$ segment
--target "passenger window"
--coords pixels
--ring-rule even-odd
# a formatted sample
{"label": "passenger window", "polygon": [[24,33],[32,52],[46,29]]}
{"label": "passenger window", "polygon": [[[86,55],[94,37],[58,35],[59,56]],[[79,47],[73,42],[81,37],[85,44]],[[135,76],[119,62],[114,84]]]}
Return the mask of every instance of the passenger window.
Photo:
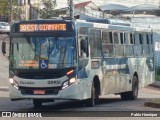
{"label": "passenger window", "polygon": [[114,33],[114,44],[115,42],[114,47],[116,57],[117,56],[124,56],[124,45],[121,45],[124,43],[123,38],[123,33]]}
{"label": "passenger window", "polygon": [[151,42],[152,45],[153,43],[152,35],[148,35],[151,36],[149,38]]}
{"label": "passenger window", "polygon": [[113,43],[112,36],[112,32],[104,31],[102,33],[102,42],[105,43]]}
{"label": "passenger window", "polygon": [[102,49],[104,58],[105,57],[112,57],[114,54],[113,45],[107,44],[103,43],[105,44],[102,43]]}
{"label": "passenger window", "polygon": [[[124,53],[125,51],[124,55],[130,57],[134,55],[133,52],[133,41],[132,36],[133,38],[132,34],[128,33],[124,33],[124,45],[125,43],[124,48],[125,46],[124,50],[125,48]],[[131,45],[131,43],[132,43],[132,44]]]}
{"label": "passenger window", "polygon": [[130,34],[130,44],[134,44],[133,38],[133,34]]}
{"label": "passenger window", "polygon": [[123,33],[120,33],[120,40],[121,44],[124,44],[123,35]]}
{"label": "passenger window", "polygon": [[134,38],[135,42],[134,47],[134,55],[140,57],[142,57],[143,53],[143,48],[141,44],[142,44],[142,35],[138,33],[135,33],[134,36],[135,40]]}
{"label": "passenger window", "polygon": [[118,33],[116,32],[114,32],[114,42],[115,44],[119,44]]}
{"label": "passenger window", "polygon": [[114,54],[113,45],[112,32],[107,31],[103,31],[102,34],[102,52],[104,57],[112,57]]}
{"label": "passenger window", "polygon": [[149,39],[148,34],[144,33],[143,36],[143,42],[144,40],[143,45],[143,50],[144,56],[148,56],[146,57],[150,56],[150,52],[149,43]]}
{"label": "passenger window", "polygon": [[88,37],[87,39],[88,33],[88,28],[86,27],[83,27],[79,28],[79,32],[78,30],[79,34],[79,39],[78,37],[79,41],[78,39],[79,43],[79,56],[82,57],[88,57],[89,56],[88,49]]}
{"label": "passenger window", "polygon": [[80,45],[81,57],[84,58],[88,57],[88,42],[87,38],[82,38],[80,41]]}
{"label": "passenger window", "polygon": [[129,38],[128,33],[124,33],[124,44],[129,44],[129,41],[128,36]]}
{"label": "passenger window", "polygon": [[124,46],[122,45],[115,45],[114,49],[115,47],[115,55],[118,56],[124,56]]}
{"label": "passenger window", "polygon": [[148,38],[150,43],[149,48],[150,46],[150,56],[154,57],[153,56],[153,43],[152,34],[148,34]]}
{"label": "passenger window", "polygon": [[146,34],[146,43],[149,44],[149,36],[150,35]]}
{"label": "passenger window", "polygon": [[79,30],[79,35],[88,35],[88,28],[86,27],[81,27]]}
{"label": "passenger window", "polygon": [[102,51],[101,36],[101,30],[97,30],[91,29],[90,32],[90,38],[91,52],[91,57],[102,57]]}
{"label": "passenger window", "polygon": [[139,43],[142,44],[143,44],[143,38],[142,34],[139,34]]}
{"label": "passenger window", "polygon": [[139,35],[140,34],[136,33],[135,32],[134,39],[136,45],[140,44],[139,38],[140,40]]}

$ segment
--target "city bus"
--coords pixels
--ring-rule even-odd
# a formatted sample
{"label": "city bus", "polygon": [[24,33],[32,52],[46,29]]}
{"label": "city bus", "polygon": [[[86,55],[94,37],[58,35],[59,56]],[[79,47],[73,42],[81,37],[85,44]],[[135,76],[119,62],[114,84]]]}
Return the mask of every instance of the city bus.
{"label": "city bus", "polygon": [[[13,24],[11,28],[10,37],[9,60],[9,95],[11,100],[14,101],[24,99],[32,99],[34,107],[41,107],[44,102],[52,102],[57,99],[72,100],[83,100],[87,106],[94,106],[100,97],[110,94],[120,95],[122,100],[133,100],[137,99],[139,89],[153,83],[155,79],[155,75],[153,57],[153,49],[152,30],[148,28],[139,28],[133,27],[129,24],[121,24],[107,20],[105,22],[89,20],[79,20],[59,19],[55,20],[51,19],[52,20],[40,20],[20,21]],[[6,54],[6,45],[4,41],[2,44],[2,53]]]}

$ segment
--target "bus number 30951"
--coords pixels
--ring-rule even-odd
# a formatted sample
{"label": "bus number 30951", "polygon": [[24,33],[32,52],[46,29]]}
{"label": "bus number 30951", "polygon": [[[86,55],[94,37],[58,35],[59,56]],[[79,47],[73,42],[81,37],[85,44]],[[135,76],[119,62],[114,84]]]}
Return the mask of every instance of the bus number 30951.
{"label": "bus number 30951", "polygon": [[48,84],[61,84],[61,81],[47,81]]}

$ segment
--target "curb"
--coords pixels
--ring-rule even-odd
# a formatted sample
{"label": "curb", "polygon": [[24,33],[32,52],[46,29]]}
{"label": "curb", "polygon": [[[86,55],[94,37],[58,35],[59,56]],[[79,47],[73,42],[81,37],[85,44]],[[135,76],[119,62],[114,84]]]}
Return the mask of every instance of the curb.
{"label": "curb", "polygon": [[0,87],[0,91],[9,91],[9,88],[7,87]]}
{"label": "curb", "polygon": [[160,108],[160,103],[147,102],[146,103],[145,101],[144,106],[154,108]]}
{"label": "curb", "polygon": [[155,82],[150,85],[150,86],[157,87],[155,88],[160,88],[160,82],[158,81]]}

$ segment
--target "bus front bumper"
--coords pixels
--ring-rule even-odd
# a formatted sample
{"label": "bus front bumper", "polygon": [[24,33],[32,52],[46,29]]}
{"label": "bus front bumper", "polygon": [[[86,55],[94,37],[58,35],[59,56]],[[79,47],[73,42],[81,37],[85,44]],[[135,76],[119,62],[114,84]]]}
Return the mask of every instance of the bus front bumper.
{"label": "bus front bumper", "polygon": [[[81,89],[82,87],[83,89],[83,84],[75,83],[71,85],[63,89],[58,89],[60,90],[56,93],[58,94],[42,94],[44,95],[39,94],[37,95],[36,93],[36,95],[32,93],[33,94],[24,94],[21,89],[17,89],[11,85],[9,87],[9,93],[10,99],[14,101],[14,100],[25,99],[61,99],[76,100],[86,99],[87,98],[91,96],[85,95],[85,96],[81,93],[84,93],[84,91],[87,93],[86,91],[88,90],[84,89],[85,90],[81,92],[80,93]],[[37,90],[39,88],[33,88],[35,89],[31,89],[33,90]]]}

